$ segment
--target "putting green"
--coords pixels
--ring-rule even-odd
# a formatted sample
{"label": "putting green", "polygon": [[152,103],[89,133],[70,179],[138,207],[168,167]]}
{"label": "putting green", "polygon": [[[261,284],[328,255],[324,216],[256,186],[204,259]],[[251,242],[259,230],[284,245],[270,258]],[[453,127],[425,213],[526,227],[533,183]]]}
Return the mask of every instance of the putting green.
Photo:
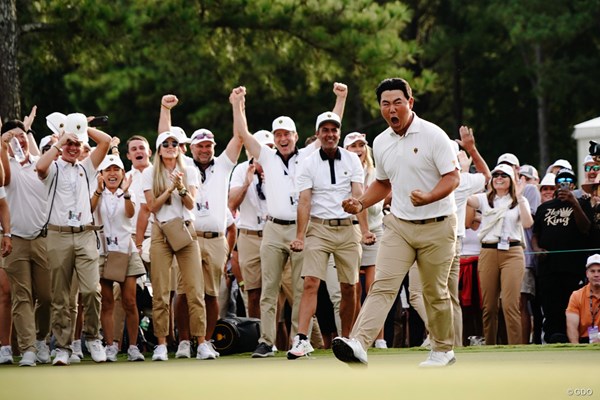
{"label": "putting green", "polygon": [[96,364],[88,360],[66,367],[39,365],[34,368],[19,368],[15,366],[0,366],[0,384],[3,399],[87,399],[216,399],[366,399],[511,399],[546,400],[578,397],[597,398],[600,394],[600,379],[596,376],[600,362],[600,345],[558,346],[473,347],[457,350],[457,364],[443,369],[421,369],[417,365],[427,357],[427,352],[413,349],[394,349],[369,351],[369,367],[350,367],[336,360],[330,351],[316,351],[312,357],[290,361],[280,351],[277,357],[264,359],[251,359],[248,354],[224,357],[217,360],[199,361],[194,359],[176,360],[171,354],[168,362],[150,362],[148,354],[146,362],[130,363],[121,358],[117,363]]}

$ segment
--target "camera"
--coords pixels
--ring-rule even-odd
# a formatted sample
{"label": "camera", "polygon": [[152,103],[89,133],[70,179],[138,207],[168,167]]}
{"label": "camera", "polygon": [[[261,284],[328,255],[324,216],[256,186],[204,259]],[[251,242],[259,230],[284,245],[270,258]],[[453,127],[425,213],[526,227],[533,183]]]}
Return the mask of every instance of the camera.
{"label": "camera", "polygon": [[559,188],[565,190],[569,190],[570,188],[570,183],[568,182],[562,182],[559,184]]}
{"label": "camera", "polygon": [[600,144],[594,141],[589,141],[590,145],[589,149],[589,153],[593,158],[595,162],[600,162]]}

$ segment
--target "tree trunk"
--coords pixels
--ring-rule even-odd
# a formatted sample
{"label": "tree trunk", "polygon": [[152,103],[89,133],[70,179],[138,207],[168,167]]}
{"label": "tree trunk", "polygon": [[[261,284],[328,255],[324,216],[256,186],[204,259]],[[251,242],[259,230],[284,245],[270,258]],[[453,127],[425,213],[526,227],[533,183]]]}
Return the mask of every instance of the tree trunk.
{"label": "tree trunk", "polygon": [[543,56],[541,46],[539,43],[533,45],[535,59],[534,63],[535,63],[534,69],[536,74],[536,86],[535,88],[537,104],[538,136],[540,174],[542,177],[545,172],[545,168],[550,164],[548,144],[547,119],[547,101],[543,84],[543,73],[542,68]]}
{"label": "tree trunk", "polygon": [[0,39],[0,79],[0,117],[4,119],[13,119],[20,118],[20,86],[18,62],[17,58],[18,46],[18,35],[16,5],[16,0],[0,0]]}

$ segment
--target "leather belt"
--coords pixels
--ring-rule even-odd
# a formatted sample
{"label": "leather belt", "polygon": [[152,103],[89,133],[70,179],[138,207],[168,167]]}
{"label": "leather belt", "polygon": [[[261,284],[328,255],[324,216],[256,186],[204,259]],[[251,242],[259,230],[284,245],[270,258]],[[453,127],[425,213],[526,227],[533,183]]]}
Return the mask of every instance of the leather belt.
{"label": "leather belt", "polygon": [[296,224],[296,221],[294,220],[284,220],[268,216],[267,219],[272,222],[281,225],[292,225]]}
{"label": "leather belt", "polygon": [[252,235],[260,237],[263,237],[263,231],[261,230],[255,231],[257,230],[251,230],[243,228],[241,228],[240,227],[239,232],[247,235]]}
{"label": "leather belt", "polygon": [[80,233],[86,231],[98,231],[103,229],[103,226],[88,225],[76,226],[60,226],[48,224],[48,230],[55,231],[62,233]]}
{"label": "leather belt", "polygon": [[224,236],[224,232],[210,232],[196,231],[196,235],[203,238],[208,239],[223,237]]}
{"label": "leather belt", "polygon": [[310,220],[313,223],[332,226],[350,226],[356,224],[358,224],[358,221],[351,218],[333,219],[323,219],[315,217],[311,217]]}
{"label": "leather belt", "polygon": [[415,224],[426,224],[431,223],[444,221],[449,216],[439,216],[441,217],[436,217],[427,219],[417,220],[407,220],[399,218],[399,219],[403,221],[408,222]]}
{"label": "leather belt", "polygon": [[[499,243],[482,243],[481,246],[482,248],[491,249],[497,249]],[[520,246],[521,246],[521,242],[519,241],[513,241],[508,243],[509,247]]]}

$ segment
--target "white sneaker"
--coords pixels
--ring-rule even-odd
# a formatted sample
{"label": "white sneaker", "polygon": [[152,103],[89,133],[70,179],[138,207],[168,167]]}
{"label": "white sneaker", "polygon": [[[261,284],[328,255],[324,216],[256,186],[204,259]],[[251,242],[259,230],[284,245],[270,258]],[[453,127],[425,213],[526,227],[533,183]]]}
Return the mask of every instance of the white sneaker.
{"label": "white sneaker", "polygon": [[152,361],[167,361],[168,359],[168,354],[166,345],[159,345],[155,347],[152,358]]}
{"label": "white sneaker", "polygon": [[431,345],[430,336],[428,335],[423,342],[420,347],[424,348],[431,349]]}
{"label": "white sneaker", "polygon": [[191,358],[190,340],[181,340],[178,346],[178,349],[176,353],[176,358]]}
{"label": "white sneaker", "polygon": [[111,345],[106,346],[105,350],[106,354],[106,361],[112,362],[116,362],[117,361],[118,349],[118,344],[114,343]]}
{"label": "white sneaker", "polygon": [[81,358],[80,358],[72,353],[69,357],[69,364],[72,364],[81,363]]}
{"label": "white sneaker", "polygon": [[26,351],[22,356],[21,360],[19,362],[19,366],[36,366],[36,358],[37,360],[36,354],[32,351]]}
{"label": "white sneaker", "polygon": [[1,346],[0,349],[0,364],[13,364],[13,357],[12,350],[11,346]]}
{"label": "white sneaker", "polygon": [[420,363],[420,367],[442,367],[452,365],[456,360],[454,354],[455,353],[451,350],[447,352],[443,352],[431,351],[426,361]]}
{"label": "white sneaker", "polygon": [[50,351],[48,346],[45,341],[36,341],[35,347],[37,352],[36,357],[37,355],[37,361],[43,364],[49,363],[50,361]]}
{"label": "white sneaker", "polygon": [[93,360],[98,363],[107,361],[107,356],[106,352],[99,339],[94,339],[92,340],[88,340],[85,342],[87,348],[90,353]]}
{"label": "white sneaker", "polygon": [[128,361],[145,361],[145,357],[144,356],[140,351],[138,347],[134,345],[130,345],[128,349]]}
{"label": "white sneaker", "polygon": [[357,363],[368,364],[367,354],[363,347],[356,339],[352,338],[336,337],[332,342],[332,349],[335,357],[341,361],[348,363]]}
{"label": "white sneaker", "polygon": [[196,358],[200,360],[215,359],[217,358],[207,341],[203,342],[198,345],[197,354]]}
{"label": "white sneaker", "polygon": [[308,339],[300,339],[298,335],[296,335],[293,340],[293,344],[291,349],[287,353],[287,358],[290,360],[296,359],[302,357],[307,356],[314,351],[314,350],[310,343]]}
{"label": "white sneaker", "polygon": [[79,357],[81,359],[85,358],[84,357],[82,350],[82,345],[81,340],[74,340],[71,344],[72,355]]}
{"label": "white sneaker", "polygon": [[378,349],[387,349],[388,347],[386,342],[385,339],[377,339],[376,341],[375,339],[374,347]]}
{"label": "white sneaker", "polygon": [[56,350],[54,359],[52,363],[54,365],[61,366],[70,364],[70,360],[69,359],[70,355],[68,351],[63,349],[58,348]]}
{"label": "white sneaker", "polygon": [[211,341],[208,341],[208,346],[209,344],[210,349],[217,358],[221,357],[220,356],[220,353],[217,351],[215,346],[213,340],[209,340]]}

